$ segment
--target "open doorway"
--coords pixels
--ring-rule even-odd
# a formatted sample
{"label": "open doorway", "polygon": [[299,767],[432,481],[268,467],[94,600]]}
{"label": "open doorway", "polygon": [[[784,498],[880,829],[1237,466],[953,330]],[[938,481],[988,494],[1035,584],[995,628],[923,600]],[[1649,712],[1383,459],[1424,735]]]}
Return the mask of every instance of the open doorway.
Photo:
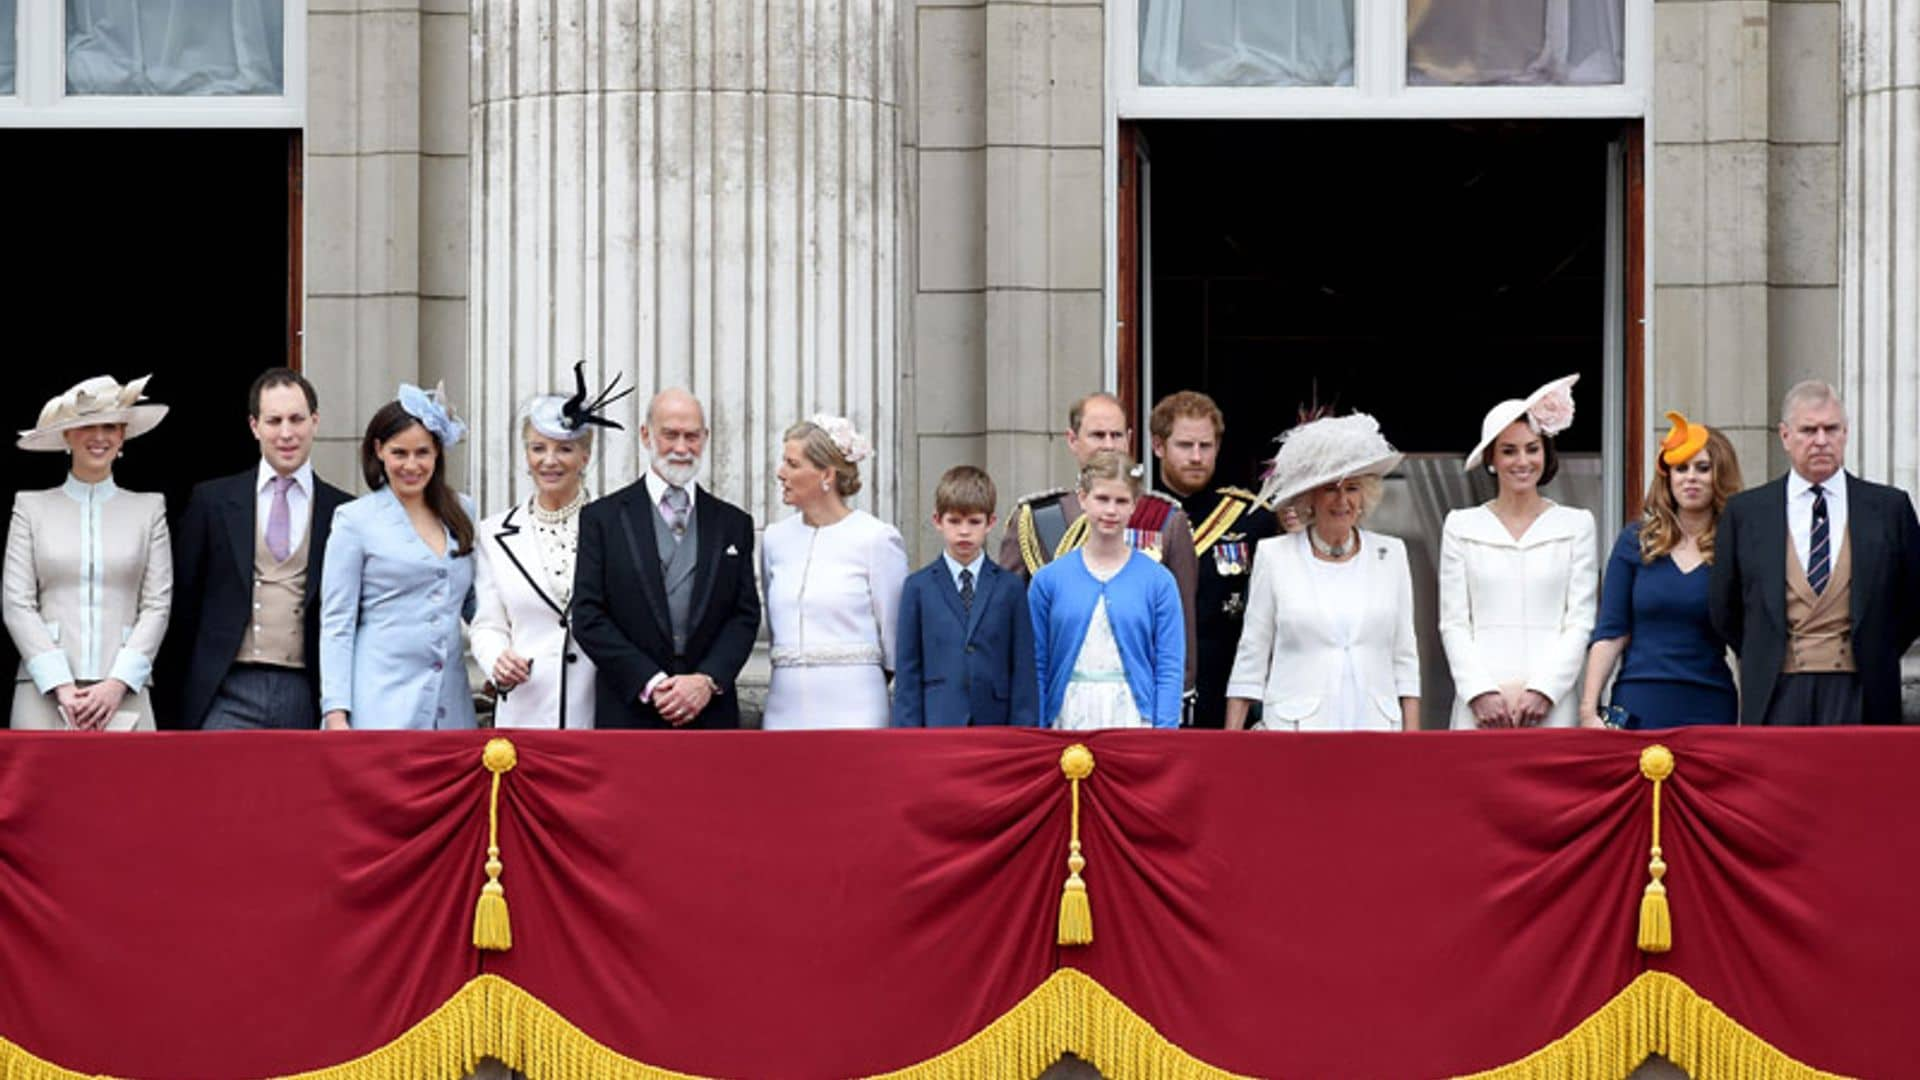
{"label": "open doorway", "polygon": [[1444,724],[1453,691],[1438,638],[1435,572],[1444,513],[1490,496],[1491,481],[1460,469],[1486,408],[1562,374],[1580,373],[1578,422],[1560,438],[1564,469],[1547,494],[1595,513],[1603,546],[1624,512],[1634,417],[1628,416],[1633,277],[1639,247],[1627,198],[1638,129],[1617,121],[1154,121],[1128,125],[1122,137],[1121,255],[1122,387],[1132,365],[1140,410],[1176,389],[1203,389],[1219,402],[1228,420],[1218,480],[1254,486],[1275,439],[1310,404],[1370,412],[1409,461],[1389,484],[1375,527],[1406,538],[1414,569],[1426,723]]}
{"label": "open doorway", "polygon": [[[195,482],[245,469],[259,454],[245,424],[245,390],[259,370],[292,361],[299,336],[299,134],[284,131],[70,130],[0,130],[0,204],[12,209],[6,259],[0,259],[0,295],[6,296],[7,430],[29,429],[45,401],[85,377],[108,372],[124,381],[152,373],[148,394],[171,409],[162,425],[128,446],[115,480],[130,490],[163,492],[176,516]],[[15,491],[56,486],[64,476],[65,456],[21,451],[8,438],[0,495],[10,507]],[[0,719],[9,714],[17,661],[10,640],[0,640]]]}

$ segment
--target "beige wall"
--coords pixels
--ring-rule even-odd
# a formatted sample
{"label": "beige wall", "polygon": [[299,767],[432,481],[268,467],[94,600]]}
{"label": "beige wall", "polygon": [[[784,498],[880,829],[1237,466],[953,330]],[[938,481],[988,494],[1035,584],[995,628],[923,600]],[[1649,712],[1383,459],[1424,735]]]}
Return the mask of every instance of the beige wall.
{"label": "beige wall", "polygon": [[1654,5],[1655,63],[1648,181],[1653,325],[1647,401],[1650,422],[1670,408],[1724,429],[1734,441],[1750,484],[1784,467],[1773,430],[1777,402],[1786,388],[1803,377],[1838,378],[1840,131],[1838,0],[1659,0]]}
{"label": "beige wall", "polygon": [[902,360],[905,469],[902,484],[902,530],[923,558],[938,550],[929,530],[919,524],[930,515],[932,487],[946,467],[963,462],[985,464],[1000,487],[1002,511],[1020,494],[1065,481],[1068,457],[1058,443],[1068,402],[1102,384],[1104,336],[1104,13],[1099,3],[956,2],[914,2],[904,47],[912,86],[904,129],[910,200],[910,348]]}
{"label": "beige wall", "polygon": [[444,378],[456,402],[466,399],[467,9],[464,0],[311,0],[308,13],[309,91],[305,178],[307,302],[303,365],[321,393],[323,434],[314,459],[322,474],[343,485],[357,477],[356,446],[365,422],[403,380],[431,383]]}

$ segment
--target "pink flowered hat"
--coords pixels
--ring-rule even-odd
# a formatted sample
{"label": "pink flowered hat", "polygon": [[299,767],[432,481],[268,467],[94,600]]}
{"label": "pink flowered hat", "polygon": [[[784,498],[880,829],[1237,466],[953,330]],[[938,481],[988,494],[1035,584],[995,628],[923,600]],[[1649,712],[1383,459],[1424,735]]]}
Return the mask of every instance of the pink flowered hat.
{"label": "pink flowered hat", "polygon": [[1557,436],[1572,424],[1575,412],[1571,389],[1579,378],[1579,374],[1571,374],[1554,380],[1540,387],[1524,399],[1509,399],[1501,402],[1488,411],[1482,422],[1480,441],[1466,458],[1464,468],[1471,470],[1480,464],[1486,451],[1502,431],[1517,420],[1525,419],[1532,430],[1546,436]]}

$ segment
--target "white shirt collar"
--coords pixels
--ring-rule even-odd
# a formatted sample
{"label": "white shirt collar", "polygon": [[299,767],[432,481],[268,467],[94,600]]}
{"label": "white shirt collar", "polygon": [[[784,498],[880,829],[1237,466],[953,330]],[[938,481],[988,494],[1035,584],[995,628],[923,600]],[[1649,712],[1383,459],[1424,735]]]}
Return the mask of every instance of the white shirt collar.
{"label": "white shirt collar", "polygon": [[117,487],[111,475],[96,484],[90,484],[80,480],[69,471],[66,477],[63,487],[66,493],[75,500],[84,503],[90,498],[103,501],[117,493]]}
{"label": "white shirt collar", "polygon": [[[1798,500],[1809,495],[1813,483],[1791,468],[1787,476],[1787,495],[1790,502]],[[1844,502],[1846,495],[1845,472],[1841,470],[1836,472],[1826,480],[1821,482],[1822,490],[1830,503],[1836,499]]]}
{"label": "white shirt collar", "polygon": [[955,560],[943,547],[942,558],[957,587],[959,582],[959,575],[962,570],[971,570],[974,582],[978,585],[985,560],[985,552],[983,548],[970,563],[962,564]]}
{"label": "white shirt collar", "polygon": [[[657,506],[661,505],[671,485],[649,466],[644,477],[650,500]],[[697,480],[685,485],[683,489],[687,494],[689,511],[693,506],[696,498]]]}
{"label": "white shirt collar", "polygon": [[[300,466],[292,475],[295,487],[304,495],[311,497],[314,482],[312,465],[310,459]],[[256,477],[256,494],[262,494],[267,491],[269,482],[277,473],[264,457],[259,462]]]}

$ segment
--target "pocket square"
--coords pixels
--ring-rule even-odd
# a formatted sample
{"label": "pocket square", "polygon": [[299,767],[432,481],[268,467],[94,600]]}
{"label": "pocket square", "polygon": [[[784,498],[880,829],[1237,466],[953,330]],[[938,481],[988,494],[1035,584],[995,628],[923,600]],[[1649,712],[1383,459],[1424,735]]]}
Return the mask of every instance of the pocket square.
{"label": "pocket square", "polygon": [[730,556],[737,556],[738,552],[737,547],[730,543],[725,550],[725,555]]}

